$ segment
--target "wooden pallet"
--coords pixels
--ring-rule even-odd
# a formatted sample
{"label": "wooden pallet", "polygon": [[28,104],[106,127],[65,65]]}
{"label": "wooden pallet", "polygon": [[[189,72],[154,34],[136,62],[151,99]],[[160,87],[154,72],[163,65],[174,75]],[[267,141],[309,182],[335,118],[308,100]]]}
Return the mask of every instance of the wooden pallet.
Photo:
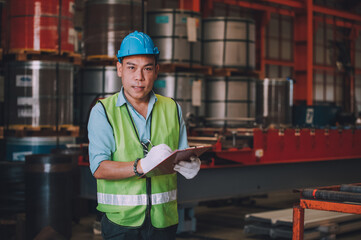
{"label": "wooden pallet", "polygon": [[71,136],[78,137],[79,135],[79,126],[69,125],[61,125],[56,128],[56,126],[42,126],[20,125],[9,125],[5,131],[5,136],[25,137],[28,136],[53,136],[57,135],[62,136]]}
{"label": "wooden pallet", "polygon": [[3,57],[7,60],[18,61],[39,60],[43,60],[68,62],[72,63],[76,65],[81,65],[81,55],[73,52],[67,51],[61,51],[59,54],[59,51],[54,49],[44,49],[40,50],[26,49],[10,49],[7,54]]}
{"label": "wooden pallet", "polygon": [[186,72],[199,73],[207,75],[212,75],[212,68],[209,66],[205,66],[197,64],[181,63],[160,63],[160,72]]}
{"label": "wooden pallet", "polygon": [[0,139],[3,139],[4,137],[4,127],[2,126],[0,126]]}
{"label": "wooden pallet", "polygon": [[113,57],[106,55],[91,55],[93,56],[89,56],[85,57],[85,59],[83,63],[83,65],[85,65],[90,66],[88,65],[95,66],[115,66],[118,60],[115,55]]}
{"label": "wooden pallet", "polygon": [[213,75],[216,76],[228,76],[226,77],[235,76],[247,76],[259,78],[259,73],[256,71],[248,70],[244,69],[232,68],[213,68]]}

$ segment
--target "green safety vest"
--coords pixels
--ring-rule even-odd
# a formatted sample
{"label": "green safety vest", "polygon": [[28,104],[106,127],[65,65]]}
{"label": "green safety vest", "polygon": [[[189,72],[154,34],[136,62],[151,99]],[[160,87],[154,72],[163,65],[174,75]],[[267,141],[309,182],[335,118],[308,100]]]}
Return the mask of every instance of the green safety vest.
{"label": "green safety vest", "polygon": [[[98,210],[106,213],[108,218],[113,222],[123,226],[140,226],[144,221],[146,214],[150,214],[152,225],[157,228],[164,228],[178,223],[177,200],[177,174],[172,174],[164,175],[138,179],[136,176],[119,180],[111,180],[97,179],[97,188]],[[99,101],[103,104],[109,122],[113,129],[116,147],[116,150],[112,154],[111,160],[125,162],[133,161],[144,157],[143,148],[140,142],[136,128],[126,103],[117,108],[116,104],[119,93]],[[165,143],[173,150],[178,149],[179,137],[179,120],[178,109],[175,101],[170,98],[156,95],[157,99],[152,111],[151,128],[151,141],[154,146]]]}

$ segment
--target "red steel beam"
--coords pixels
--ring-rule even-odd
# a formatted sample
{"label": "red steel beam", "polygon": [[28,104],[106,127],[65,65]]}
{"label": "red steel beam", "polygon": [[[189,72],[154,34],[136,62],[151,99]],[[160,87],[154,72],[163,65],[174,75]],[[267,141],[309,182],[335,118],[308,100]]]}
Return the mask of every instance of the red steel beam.
{"label": "red steel beam", "polygon": [[[282,15],[294,16],[294,11],[292,10],[282,9],[275,7],[257,3],[241,1],[237,0],[213,0],[213,2],[219,2],[232,5],[237,5],[242,7],[249,8],[257,10],[267,11],[281,14]],[[316,5],[313,5],[312,11],[315,12],[347,19],[361,22],[361,15],[355,14],[348,12]],[[288,0],[289,1],[281,0],[261,0],[264,2],[273,3],[294,8],[307,8],[308,4],[304,4],[303,2]]]}
{"label": "red steel beam", "polygon": [[282,5],[290,7],[299,8],[305,8],[305,6],[302,2],[289,0],[285,1],[286,0],[261,0],[264,2],[273,3]]}
{"label": "red steel beam", "polygon": [[294,11],[290,10],[277,8],[278,7],[266,6],[267,5],[251,2],[247,2],[235,0],[213,0],[214,2],[218,2],[226,4],[239,6],[256,10],[267,11],[269,12],[281,14],[281,15],[294,16]]}
{"label": "red steel beam", "polygon": [[324,201],[301,199],[300,201],[300,205],[302,208],[329,211],[341,212],[345,213],[356,214],[361,214],[361,205],[355,204],[351,204],[332,202]]}
{"label": "red steel beam", "polygon": [[335,25],[339,27],[348,28],[354,28],[358,30],[361,30],[361,24],[359,25],[353,23],[340,20],[341,19],[335,20],[330,18],[326,18],[319,16],[314,16],[314,19],[316,24],[320,22],[322,22],[331,25]]}
{"label": "red steel beam", "polygon": [[295,240],[303,240],[304,230],[304,208],[303,208],[299,205],[293,207],[293,235],[292,239]]}
{"label": "red steel beam", "polygon": [[193,11],[200,12],[200,0],[179,0],[179,8],[182,9],[192,10]]}
{"label": "red steel beam", "polygon": [[324,7],[315,5],[313,7],[313,11],[316,12],[324,14],[338,17],[351,20],[357,21],[361,22],[361,16],[359,15],[348,12]]}
{"label": "red steel beam", "polygon": [[312,105],[313,101],[313,6],[313,0],[307,0],[306,4],[307,20],[307,74],[306,72],[307,78],[307,97],[306,102],[307,100],[307,105]]}

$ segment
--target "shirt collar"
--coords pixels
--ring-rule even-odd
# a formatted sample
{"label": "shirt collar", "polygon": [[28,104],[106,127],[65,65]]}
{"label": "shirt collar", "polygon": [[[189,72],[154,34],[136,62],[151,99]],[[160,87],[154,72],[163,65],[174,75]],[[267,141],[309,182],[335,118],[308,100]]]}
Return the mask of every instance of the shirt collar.
{"label": "shirt collar", "polygon": [[[119,93],[117,101],[116,106],[119,107],[125,104],[126,103],[130,106],[132,106],[128,101],[125,96],[123,87],[122,87]],[[148,107],[148,111],[150,108],[150,111],[153,107],[156,101],[158,100],[155,94],[152,89],[152,91],[150,93],[150,98]]]}

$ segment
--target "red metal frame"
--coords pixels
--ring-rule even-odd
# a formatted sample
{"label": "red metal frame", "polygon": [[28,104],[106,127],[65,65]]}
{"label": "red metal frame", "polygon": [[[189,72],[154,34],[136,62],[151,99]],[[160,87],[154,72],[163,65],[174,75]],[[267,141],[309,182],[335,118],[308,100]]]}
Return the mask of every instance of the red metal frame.
{"label": "red metal frame", "polygon": [[262,4],[252,2],[248,2],[236,0],[213,0],[213,2],[218,2],[231,5],[235,5],[246,8],[252,9],[254,10],[265,11],[273,13],[282,14],[280,15],[294,16],[294,11],[286,9],[279,8],[277,7],[269,6]]}
{"label": "red metal frame", "polygon": [[313,7],[313,11],[315,12],[324,14],[338,17],[350,20],[361,22],[361,16],[359,15],[348,12],[338,10],[321,6],[314,5]]}
{"label": "red metal frame", "polygon": [[[361,22],[361,16],[348,12],[316,5],[314,5],[312,0],[297,1],[295,0],[263,0],[259,2],[236,0],[205,0],[207,3],[207,13],[209,13],[213,7],[213,2],[220,2],[225,4],[241,6],[242,7],[269,13],[275,13],[295,17],[294,34],[294,51],[295,81],[294,96],[295,102],[306,102],[308,106],[313,104],[313,69],[319,67],[313,67],[313,23],[317,28],[317,23],[321,21],[337,26],[357,29],[361,30],[361,24],[355,22]],[[266,62],[265,58],[264,49],[258,45],[258,49],[261,50],[260,55],[259,64],[260,76],[263,77],[265,72],[265,66]],[[351,77],[350,81],[351,109],[353,109],[352,96],[354,95],[353,90],[353,80]],[[314,16],[314,13],[320,13],[329,16],[337,17],[339,19],[332,19],[318,16]],[[261,31],[260,36],[264,36],[264,28],[260,27]],[[279,62],[280,65],[284,66],[286,62]],[[287,7],[287,9],[276,6],[278,5]],[[291,63],[286,63],[287,67]]]}
{"label": "red metal frame", "polygon": [[[361,205],[357,204],[349,203],[335,202],[323,200],[316,200],[300,198],[300,203],[295,205],[293,209],[293,235],[292,240],[303,240],[304,234],[304,219],[305,209],[310,209],[328,211],[340,212],[352,214],[361,214]],[[317,189],[331,190],[336,191],[340,189],[340,185],[320,188]],[[360,184],[352,184],[356,185],[360,186]]]}
{"label": "red metal frame", "polygon": [[290,0],[284,1],[286,0],[261,0],[264,2],[279,4],[285,6],[296,8],[304,8],[305,6],[303,2]]}
{"label": "red metal frame", "polygon": [[300,162],[323,161],[361,158],[361,148],[358,146],[361,141],[361,129],[355,129],[341,130],[333,129],[329,130],[321,129],[271,129],[264,131],[260,129],[253,129],[253,148],[247,148],[239,149],[235,148],[227,149],[223,149],[220,140],[213,146],[213,150],[215,157],[210,164],[201,166],[204,168],[223,167],[228,167],[228,165],[217,164],[217,158],[230,161],[243,166],[250,165],[275,164]]}
{"label": "red metal frame", "polygon": [[200,0],[179,0],[179,8],[182,9],[192,10],[193,11],[200,12]]}

